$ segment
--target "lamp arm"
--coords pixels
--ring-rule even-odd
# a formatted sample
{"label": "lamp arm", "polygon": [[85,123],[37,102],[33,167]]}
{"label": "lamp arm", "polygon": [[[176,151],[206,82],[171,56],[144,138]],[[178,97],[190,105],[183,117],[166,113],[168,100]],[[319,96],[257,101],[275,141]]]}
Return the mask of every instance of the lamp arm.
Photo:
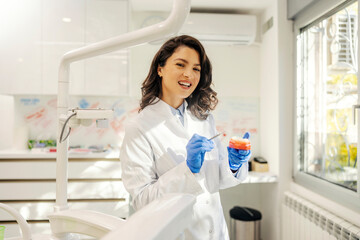
{"label": "lamp arm", "polygon": [[[68,52],[64,54],[60,62],[58,84],[57,117],[60,119],[63,114],[67,114],[69,103],[69,72],[70,64],[77,61],[109,53],[117,50],[134,46],[168,37],[178,32],[185,21],[190,11],[190,4],[191,0],[173,0],[173,5],[171,13],[167,19],[157,24],[102,41],[85,46]],[[60,143],[59,141],[59,137],[62,127],[61,121],[59,120],[58,125],[57,150],[56,169],[56,198],[55,211],[60,211],[68,208],[67,204],[68,152],[68,139]]]}

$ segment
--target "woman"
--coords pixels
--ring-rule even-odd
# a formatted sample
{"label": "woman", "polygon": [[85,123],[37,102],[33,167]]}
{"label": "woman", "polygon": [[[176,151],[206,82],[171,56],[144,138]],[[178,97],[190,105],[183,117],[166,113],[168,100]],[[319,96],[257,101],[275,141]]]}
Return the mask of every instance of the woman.
{"label": "woman", "polygon": [[142,96],[139,113],[126,129],[125,136],[120,153],[120,157],[122,165],[122,177],[125,187],[132,197],[135,211],[167,193],[189,193],[197,196],[191,223],[189,228],[178,238],[183,239],[229,239],[227,228],[220,200],[219,189],[231,187],[237,185],[247,176],[248,162],[251,152],[228,148],[228,155],[221,145],[219,138],[208,140],[217,134],[213,117],[209,112],[214,109],[217,103],[216,92],[211,89],[212,79],[212,67],[203,47],[197,39],[189,36],[183,35],[171,39],[164,43],[153,59],[149,73],[142,86]]}

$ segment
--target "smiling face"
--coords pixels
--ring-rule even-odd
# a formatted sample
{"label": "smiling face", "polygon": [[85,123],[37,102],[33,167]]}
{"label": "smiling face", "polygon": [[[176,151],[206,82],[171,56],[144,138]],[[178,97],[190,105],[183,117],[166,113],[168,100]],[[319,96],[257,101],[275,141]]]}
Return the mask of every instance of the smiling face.
{"label": "smiling face", "polygon": [[161,99],[172,107],[177,108],[182,104],[184,99],[188,97],[196,88],[199,82],[200,78],[201,68],[199,55],[197,51],[193,49],[186,46],[179,46],[174,52],[167,60],[163,67],[159,66],[158,71],[159,76],[162,77],[162,94]]}

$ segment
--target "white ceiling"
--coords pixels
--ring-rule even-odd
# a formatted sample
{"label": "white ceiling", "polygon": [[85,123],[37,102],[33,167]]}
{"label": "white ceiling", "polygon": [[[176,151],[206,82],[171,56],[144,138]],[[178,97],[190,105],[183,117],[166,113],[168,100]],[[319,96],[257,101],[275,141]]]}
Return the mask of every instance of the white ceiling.
{"label": "white ceiling", "polygon": [[[199,11],[203,10],[222,11],[261,11],[265,9],[271,5],[275,0],[191,0],[191,9]],[[130,0],[132,7],[133,11],[170,11],[172,6],[173,0]]]}

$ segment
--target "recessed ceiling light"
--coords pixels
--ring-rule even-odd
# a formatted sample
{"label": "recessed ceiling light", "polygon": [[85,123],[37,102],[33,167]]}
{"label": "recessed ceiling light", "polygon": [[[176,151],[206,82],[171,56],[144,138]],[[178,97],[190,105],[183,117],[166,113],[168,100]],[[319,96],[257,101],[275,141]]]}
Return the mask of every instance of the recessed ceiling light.
{"label": "recessed ceiling light", "polygon": [[71,18],[65,17],[61,19],[63,20],[62,21],[66,23],[69,23],[73,20]]}

